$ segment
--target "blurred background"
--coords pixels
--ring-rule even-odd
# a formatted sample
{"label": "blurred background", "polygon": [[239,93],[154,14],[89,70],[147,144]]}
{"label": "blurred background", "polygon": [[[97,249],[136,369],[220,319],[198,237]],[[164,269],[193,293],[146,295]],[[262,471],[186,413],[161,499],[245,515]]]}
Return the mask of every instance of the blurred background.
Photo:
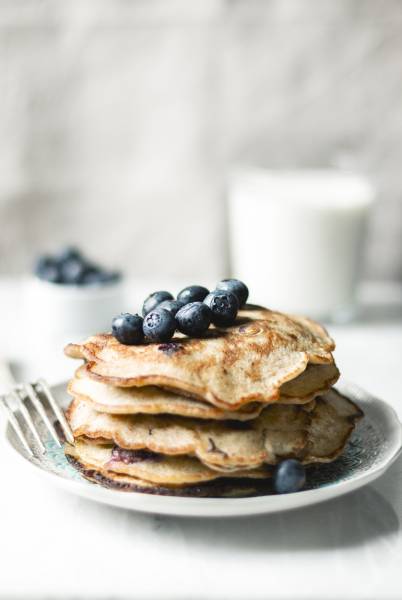
{"label": "blurred background", "polygon": [[[10,389],[12,375],[18,382],[44,380],[65,386],[77,366],[62,353],[64,345],[110,329],[113,317],[125,311],[140,312],[145,298],[157,289],[176,293],[186,285],[201,284],[212,290],[221,277],[236,276],[249,285],[251,301],[284,311],[306,314],[325,323],[337,344],[335,357],[342,377],[390,403],[402,415],[402,0],[0,0],[0,394]],[[373,487],[319,507],[254,520],[219,519],[209,523],[120,514],[54,492],[30,478],[11,457],[1,461],[0,544],[0,598],[232,598],[293,597],[351,600],[402,598],[400,563],[402,543],[402,462]],[[50,252],[52,259],[64,246],[77,246],[89,260],[126,273],[128,278],[95,284],[27,277],[38,257]],[[337,170],[361,176],[348,183],[317,175],[319,170]],[[363,183],[373,192],[374,202],[364,205]]]}
{"label": "blurred background", "polygon": [[378,200],[371,214],[363,275],[369,279],[402,280],[402,180],[399,173],[402,154],[402,6],[399,0],[208,0],[196,3],[185,0],[0,0],[0,271],[4,276],[28,271],[37,252],[58,248],[65,243],[76,243],[98,260],[123,267],[129,274],[155,279],[168,273],[193,283],[220,277],[229,271],[225,214],[226,177],[234,165],[245,164],[276,167],[348,167],[370,176],[378,191]]}

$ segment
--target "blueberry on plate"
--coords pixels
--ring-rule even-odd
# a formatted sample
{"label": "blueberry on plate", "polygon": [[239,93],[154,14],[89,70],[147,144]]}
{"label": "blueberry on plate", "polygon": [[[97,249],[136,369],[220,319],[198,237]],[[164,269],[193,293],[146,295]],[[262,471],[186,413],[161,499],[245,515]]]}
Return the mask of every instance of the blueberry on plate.
{"label": "blueberry on plate", "polygon": [[148,339],[153,342],[167,342],[172,338],[176,328],[176,319],[168,310],[158,308],[148,313],[144,318],[143,325],[143,332]]}
{"label": "blueberry on plate", "polygon": [[233,293],[237,297],[240,308],[246,303],[249,293],[247,286],[241,281],[236,279],[224,279],[217,284],[216,289],[218,290],[227,291]]}
{"label": "blueberry on plate", "polygon": [[171,313],[174,317],[178,311],[184,306],[184,303],[178,300],[164,300],[156,307],[164,309]]}
{"label": "blueberry on plate", "polygon": [[177,296],[177,299],[181,301],[185,304],[193,302],[201,302],[205,299],[209,292],[207,288],[197,285],[191,285],[181,290]]}
{"label": "blueberry on plate", "polygon": [[212,322],[218,326],[227,326],[233,324],[236,318],[238,310],[238,301],[236,296],[233,293],[216,290],[207,295],[204,302],[210,309],[212,313]]}
{"label": "blueberry on plate", "polygon": [[273,479],[274,488],[277,493],[293,493],[301,490],[305,484],[306,478],[305,468],[297,459],[288,459],[280,462],[275,471]]}
{"label": "blueberry on plate", "polygon": [[143,326],[143,319],[137,314],[123,313],[113,319],[112,324],[112,334],[119,342],[125,345],[134,345],[142,343],[144,339]]}
{"label": "blueberry on plate", "polygon": [[208,328],[212,319],[212,313],[210,308],[203,302],[191,302],[182,307],[176,314],[177,328],[183,333],[189,336],[198,336],[204,333]]}
{"label": "blueberry on plate", "polygon": [[167,300],[173,300],[173,295],[166,291],[156,291],[149,295],[144,302],[143,306],[142,311],[143,316],[146,316],[149,312],[154,310],[162,301]]}

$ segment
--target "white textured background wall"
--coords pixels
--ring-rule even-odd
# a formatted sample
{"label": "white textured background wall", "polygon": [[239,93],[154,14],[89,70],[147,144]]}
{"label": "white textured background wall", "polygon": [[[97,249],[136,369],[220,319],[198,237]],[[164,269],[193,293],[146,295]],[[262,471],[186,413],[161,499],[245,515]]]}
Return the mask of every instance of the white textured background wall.
{"label": "white textured background wall", "polygon": [[372,219],[366,269],[370,277],[402,279],[402,2],[395,0],[205,0],[198,2],[181,0],[0,0],[0,272],[17,273],[28,268],[33,253],[69,240],[80,244],[95,256],[120,264],[140,276],[167,273],[196,280],[223,274],[227,264],[224,221],[224,180],[229,165],[245,161],[270,166],[310,166],[347,165],[369,174],[379,187],[379,201]]}

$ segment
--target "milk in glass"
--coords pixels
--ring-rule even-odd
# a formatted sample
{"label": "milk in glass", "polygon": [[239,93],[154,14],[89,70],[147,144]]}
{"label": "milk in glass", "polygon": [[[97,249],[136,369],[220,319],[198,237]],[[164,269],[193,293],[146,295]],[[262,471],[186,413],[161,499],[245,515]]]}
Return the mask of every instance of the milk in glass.
{"label": "milk in glass", "polygon": [[373,189],[365,178],[349,173],[334,171],[281,171],[277,172],[254,169],[238,171],[232,178],[229,193],[229,225],[232,275],[246,282],[251,291],[250,300],[272,308],[324,318],[332,317],[337,318],[348,314],[354,308],[356,288],[360,272],[364,236],[369,208],[373,199]]}

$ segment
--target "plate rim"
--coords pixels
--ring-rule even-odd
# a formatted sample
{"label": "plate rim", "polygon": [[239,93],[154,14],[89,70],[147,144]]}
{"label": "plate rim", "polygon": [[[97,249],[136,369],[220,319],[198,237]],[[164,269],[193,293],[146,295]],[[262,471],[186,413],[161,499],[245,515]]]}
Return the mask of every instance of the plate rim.
{"label": "plate rim", "polygon": [[[335,388],[356,396],[364,396],[356,400],[376,409],[382,417],[381,429],[392,433],[390,444],[381,460],[366,471],[361,472],[350,479],[342,480],[332,485],[288,494],[259,496],[246,498],[199,498],[155,495],[141,492],[130,492],[108,489],[98,485],[90,485],[86,482],[65,478],[44,469],[36,462],[31,461],[15,447],[9,437],[9,424],[5,422],[2,438],[8,451],[19,457],[19,463],[34,467],[36,473],[50,483],[71,493],[103,504],[143,513],[187,517],[239,517],[266,514],[298,509],[333,499],[354,491],[373,481],[382,475],[398,458],[402,453],[402,424],[395,409],[385,401],[372,395],[353,383],[342,381]],[[65,381],[51,386],[51,389],[65,387]]]}

